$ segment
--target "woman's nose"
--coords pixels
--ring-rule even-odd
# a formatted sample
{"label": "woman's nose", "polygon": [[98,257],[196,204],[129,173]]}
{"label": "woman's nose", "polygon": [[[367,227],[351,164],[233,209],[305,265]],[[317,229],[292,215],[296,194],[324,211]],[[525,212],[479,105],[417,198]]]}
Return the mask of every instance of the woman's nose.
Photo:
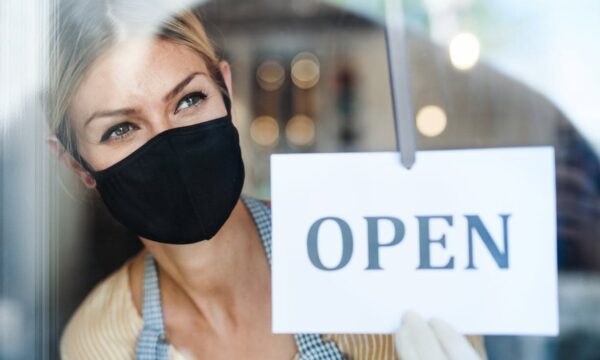
{"label": "woman's nose", "polygon": [[153,137],[167,130],[177,127],[174,123],[167,118],[166,118],[161,117],[161,118],[150,119],[150,133],[151,137]]}

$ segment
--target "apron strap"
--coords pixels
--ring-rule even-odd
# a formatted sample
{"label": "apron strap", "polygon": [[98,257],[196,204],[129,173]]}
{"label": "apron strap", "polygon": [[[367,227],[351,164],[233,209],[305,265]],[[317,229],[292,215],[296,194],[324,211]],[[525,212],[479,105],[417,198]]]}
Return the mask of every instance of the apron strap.
{"label": "apron strap", "polygon": [[164,327],[160,297],[160,290],[157,271],[155,261],[149,252],[146,252],[144,260],[144,294],[142,310],[142,314],[144,326],[138,340],[136,351],[136,360],[168,360],[168,344],[166,341],[164,333]]}
{"label": "apron strap", "polygon": [[248,209],[257,227],[270,267],[271,265],[272,258],[271,243],[272,245],[271,236],[271,208],[258,199],[243,195],[242,196],[242,201]]}

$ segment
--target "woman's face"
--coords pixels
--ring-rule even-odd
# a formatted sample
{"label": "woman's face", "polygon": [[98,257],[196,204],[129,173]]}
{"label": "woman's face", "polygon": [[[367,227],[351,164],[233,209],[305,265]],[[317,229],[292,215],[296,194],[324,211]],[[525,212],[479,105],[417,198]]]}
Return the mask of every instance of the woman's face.
{"label": "woman's face", "polygon": [[[171,128],[191,125],[225,116],[227,112],[217,84],[210,76],[205,61],[192,49],[163,40],[132,40],[115,47],[99,58],[90,68],[76,92],[69,113],[76,136],[78,152],[94,170],[103,170],[123,159],[159,133]],[[221,62],[220,67],[228,87],[230,88],[230,76],[228,64]]]}

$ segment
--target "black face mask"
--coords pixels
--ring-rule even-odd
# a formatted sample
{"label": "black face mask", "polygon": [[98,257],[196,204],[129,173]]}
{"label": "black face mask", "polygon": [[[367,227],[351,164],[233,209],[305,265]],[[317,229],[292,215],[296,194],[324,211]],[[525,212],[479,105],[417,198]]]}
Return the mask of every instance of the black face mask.
{"label": "black face mask", "polygon": [[105,204],[116,219],[139,236],[162,243],[179,244],[188,244],[212,238],[228,219],[240,196],[245,174],[239,143],[239,136],[231,118],[231,104],[229,98],[224,96],[227,113],[224,117],[188,126],[170,129],[158,134],[130,155],[105,170],[94,171],[83,161],[84,165],[96,180],[98,190]]}

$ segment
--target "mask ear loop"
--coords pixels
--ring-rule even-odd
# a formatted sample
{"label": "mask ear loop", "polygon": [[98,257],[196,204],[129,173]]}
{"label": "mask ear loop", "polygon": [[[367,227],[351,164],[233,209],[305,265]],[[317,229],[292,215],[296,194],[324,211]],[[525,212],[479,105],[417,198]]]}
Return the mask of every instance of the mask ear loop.
{"label": "mask ear loop", "polygon": [[226,108],[227,114],[231,119],[232,116],[232,106],[231,101],[228,95],[222,92],[221,92],[223,99]]}
{"label": "mask ear loop", "polygon": [[226,108],[227,114],[231,119],[232,117],[232,105],[231,100],[227,91],[227,87],[223,76],[221,71],[217,69],[216,74],[216,81],[223,99]]}
{"label": "mask ear loop", "polygon": [[66,136],[66,126],[67,120],[64,120],[59,126],[55,134],[57,138],[62,145],[65,150],[70,153],[73,158],[77,162],[93,176],[95,172],[92,168],[83,158],[79,153],[77,149],[76,145],[68,146]]}

